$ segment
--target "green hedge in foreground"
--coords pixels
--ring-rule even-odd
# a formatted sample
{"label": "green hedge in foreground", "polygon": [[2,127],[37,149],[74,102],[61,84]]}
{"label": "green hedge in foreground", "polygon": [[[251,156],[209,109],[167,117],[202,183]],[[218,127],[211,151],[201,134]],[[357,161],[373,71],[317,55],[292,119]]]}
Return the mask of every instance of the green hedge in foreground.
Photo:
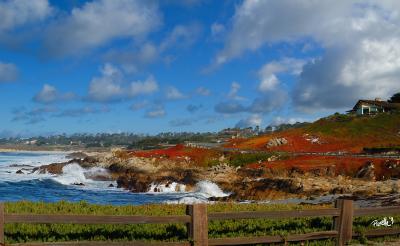
{"label": "green hedge in foreground", "polygon": [[[134,240],[159,241],[186,241],[187,233],[185,225],[181,224],[166,224],[156,225],[152,224],[130,225],[82,225],[60,224],[7,224],[5,228],[6,243],[41,242],[103,240],[123,241]],[[267,220],[263,219],[243,220],[213,221],[209,223],[209,238],[251,236],[299,234],[309,232],[331,230],[332,218],[325,217],[323,218],[310,218]],[[17,202],[15,203],[6,203],[6,213],[29,214],[76,214],[99,215],[184,215],[186,209],[186,205],[161,205],[127,206],[94,205],[83,202],[75,203],[64,202],[52,203],[28,202]],[[250,204],[221,203],[208,206],[208,212],[256,211],[291,210],[327,208],[327,205],[284,205]],[[362,231],[373,226],[369,224],[375,219],[382,219],[382,217],[363,217],[355,219],[354,225],[355,231]],[[312,241],[306,245],[333,245],[333,240]],[[400,215],[394,218],[396,227],[400,227]]]}

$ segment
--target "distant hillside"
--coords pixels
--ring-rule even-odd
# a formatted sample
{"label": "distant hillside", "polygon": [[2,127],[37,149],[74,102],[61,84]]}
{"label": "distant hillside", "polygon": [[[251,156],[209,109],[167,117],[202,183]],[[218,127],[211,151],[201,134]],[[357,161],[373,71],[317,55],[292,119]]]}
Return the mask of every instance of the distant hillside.
{"label": "distant hillside", "polygon": [[[319,120],[311,124],[306,125],[300,128],[277,132],[260,136],[254,138],[238,140],[230,144],[231,147],[235,147],[247,149],[265,149],[296,152],[327,152],[331,151],[360,152],[365,148],[384,147],[396,147],[400,146],[400,113],[393,113],[391,114],[380,114],[373,116],[360,116],[336,114]],[[273,138],[284,138],[289,142],[286,144],[267,148],[266,144]]]}

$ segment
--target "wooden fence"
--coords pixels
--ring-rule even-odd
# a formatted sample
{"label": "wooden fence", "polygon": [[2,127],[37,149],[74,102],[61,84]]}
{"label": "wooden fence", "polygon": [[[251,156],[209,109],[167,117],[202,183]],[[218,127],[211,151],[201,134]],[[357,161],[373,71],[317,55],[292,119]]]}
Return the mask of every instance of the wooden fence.
{"label": "wooden fence", "polygon": [[[344,245],[354,237],[362,236],[352,231],[353,217],[366,216],[391,215],[400,214],[400,206],[371,208],[353,208],[353,200],[341,199],[337,199],[335,208],[328,209],[308,210],[274,211],[207,213],[207,204],[187,205],[187,215],[175,216],[103,216],[81,215],[46,215],[8,214],[4,212],[4,205],[0,203],[0,245],[4,245],[4,224],[9,223],[57,223],[64,224],[68,223],[73,224],[146,224],[169,223],[186,223],[188,230],[188,240],[185,242],[141,242],[137,241],[129,242],[72,242],[50,243],[35,243],[13,244],[11,245],[28,245],[32,246],[47,245],[97,245],[124,245],[147,246],[159,246],[163,245],[172,246],[188,246],[192,245],[196,246],[217,245],[241,245],[271,243],[282,243],[335,238],[337,245]],[[208,221],[238,219],[272,219],[295,218],[301,218],[303,217],[334,217],[334,222],[332,226],[332,230],[285,236],[270,236],[208,239]],[[392,228],[385,229],[374,229],[363,232],[363,236],[372,237],[400,234],[400,229]]]}

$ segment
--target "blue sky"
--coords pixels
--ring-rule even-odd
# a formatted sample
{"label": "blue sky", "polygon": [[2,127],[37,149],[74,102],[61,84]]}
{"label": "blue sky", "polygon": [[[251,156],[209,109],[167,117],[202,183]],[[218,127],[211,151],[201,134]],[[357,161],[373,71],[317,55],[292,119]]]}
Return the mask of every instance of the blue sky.
{"label": "blue sky", "polygon": [[400,27],[400,4],[396,1],[317,1],[299,0],[295,1],[249,0],[239,1],[186,0],[145,1],[125,0],[73,1],[29,0],[0,0],[0,115],[2,120],[0,136],[88,132],[115,132],[156,133],[166,131],[217,131],[223,128],[237,126],[241,127],[310,121],[337,111],[342,112],[352,107],[357,99],[378,97],[385,99],[400,90]]}

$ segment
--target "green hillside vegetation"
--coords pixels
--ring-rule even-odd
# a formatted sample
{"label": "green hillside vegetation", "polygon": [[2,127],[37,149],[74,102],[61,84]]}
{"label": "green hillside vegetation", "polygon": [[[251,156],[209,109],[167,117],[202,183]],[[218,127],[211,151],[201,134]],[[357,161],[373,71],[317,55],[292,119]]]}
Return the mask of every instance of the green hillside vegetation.
{"label": "green hillside vegetation", "polygon": [[384,113],[373,116],[361,116],[342,114],[336,114],[319,120],[303,128],[308,132],[314,134],[319,134],[336,137],[349,138],[370,137],[371,140],[384,137],[388,140],[391,139],[398,139],[397,135],[400,130],[400,112],[394,113]]}

